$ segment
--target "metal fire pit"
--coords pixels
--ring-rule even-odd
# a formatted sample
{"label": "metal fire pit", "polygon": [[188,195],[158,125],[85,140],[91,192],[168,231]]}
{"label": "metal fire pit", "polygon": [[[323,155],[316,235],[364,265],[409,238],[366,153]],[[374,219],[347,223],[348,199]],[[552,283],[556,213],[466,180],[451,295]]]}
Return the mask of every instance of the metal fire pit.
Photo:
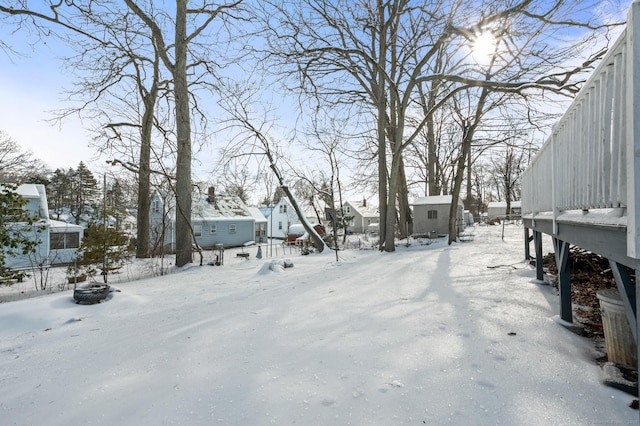
{"label": "metal fire pit", "polygon": [[91,284],[87,285],[79,286],[74,289],[74,293],[73,297],[76,303],[77,304],[82,303],[89,304],[93,304],[98,303],[107,298],[108,294],[109,294],[110,286],[106,284]]}

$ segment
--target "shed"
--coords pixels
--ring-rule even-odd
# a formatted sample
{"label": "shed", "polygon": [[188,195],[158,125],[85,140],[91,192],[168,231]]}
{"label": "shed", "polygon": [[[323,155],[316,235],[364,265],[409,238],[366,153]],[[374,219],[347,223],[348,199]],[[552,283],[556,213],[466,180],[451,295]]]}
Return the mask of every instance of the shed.
{"label": "shed", "polygon": [[[413,204],[414,226],[414,235],[420,235],[435,232],[439,234],[448,234],[448,223],[450,207],[452,202],[452,195],[441,195],[439,196],[432,196],[420,197],[415,200]],[[464,230],[464,215],[463,217],[464,207],[462,201],[459,199],[457,213],[457,232],[460,233]]]}
{"label": "shed", "polygon": [[519,219],[521,216],[521,200],[516,201],[511,201],[510,206],[510,211],[511,212],[507,213],[507,203],[502,201],[498,202],[492,202],[488,203],[487,208],[488,219],[490,220],[498,218],[505,218],[508,216],[515,219],[515,218]]}

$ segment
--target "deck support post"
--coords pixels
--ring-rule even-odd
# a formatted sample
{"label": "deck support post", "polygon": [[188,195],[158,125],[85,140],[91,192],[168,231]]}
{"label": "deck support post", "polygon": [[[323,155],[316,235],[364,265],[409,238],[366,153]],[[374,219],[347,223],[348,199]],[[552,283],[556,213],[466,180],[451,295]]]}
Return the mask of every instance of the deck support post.
{"label": "deck support post", "polygon": [[530,261],[530,243],[533,239],[531,235],[530,237],[530,232],[529,228],[525,226],[524,229],[524,233],[525,253],[525,259],[527,262]]}
{"label": "deck support post", "polygon": [[540,281],[544,281],[543,259],[542,250],[543,252],[542,245],[542,232],[533,230],[533,235],[534,247],[536,259],[536,279]]}
{"label": "deck support post", "polygon": [[636,296],[636,291],[626,267],[619,263],[609,259],[609,262],[621,297],[634,339],[637,343],[637,336],[636,317],[637,313]]}
{"label": "deck support post", "polygon": [[569,252],[570,244],[566,242],[554,237],[553,242],[555,250],[555,256],[558,273],[558,279],[560,294],[560,313],[561,319],[572,324],[573,321],[571,291]]}

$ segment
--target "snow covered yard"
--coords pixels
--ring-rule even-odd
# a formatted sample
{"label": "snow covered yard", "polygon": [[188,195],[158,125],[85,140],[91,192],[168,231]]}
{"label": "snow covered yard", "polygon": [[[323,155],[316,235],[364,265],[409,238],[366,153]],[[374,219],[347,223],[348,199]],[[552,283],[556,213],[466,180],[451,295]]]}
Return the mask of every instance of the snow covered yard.
{"label": "snow covered yard", "polygon": [[323,425],[328,424],[380,425],[430,424],[477,425],[532,425],[637,424],[639,412],[627,407],[634,397],[600,384],[602,373],[593,360],[598,356],[590,340],[575,335],[557,323],[558,299],[551,287],[535,282],[535,272],[523,262],[522,226],[509,225],[503,242],[500,237],[501,227],[476,227],[474,241],[447,246],[443,244],[402,246],[394,253],[360,250],[340,252],[340,263],[332,255],[289,256],[295,267],[271,272],[264,266],[270,259],[257,260],[254,248],[249,261],[229,256],[222,267],[193,266],[167,276],[116,284],[121,291],[99,305],[74,305],[71,291],[0,304],[0,424],[70,425],[209,424],[242,425],[283,424]]}

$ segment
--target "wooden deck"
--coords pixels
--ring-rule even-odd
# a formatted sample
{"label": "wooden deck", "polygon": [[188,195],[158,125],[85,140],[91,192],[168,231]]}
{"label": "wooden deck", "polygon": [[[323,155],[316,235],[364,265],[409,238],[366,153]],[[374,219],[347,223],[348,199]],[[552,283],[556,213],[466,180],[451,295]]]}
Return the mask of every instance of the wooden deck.
{"label": "wooden deck", "polygon": [[572,322],[569,246],[574,245],[606,257],[610,262],[636,342],[640,324],[636,312],[640,292],[636,292],[629,275],[629,269],[640,272],[640,2],[633,2],[629,11],[627,26],[559,122],[554,127],[551,135],[534,159],[522,178],[522,215],[525,228],[525,256],[530,257],[530,242],[534,245],[538,279],[542,280],[542,233],[552,237],[559,273],[561,316],[563,320]]}

